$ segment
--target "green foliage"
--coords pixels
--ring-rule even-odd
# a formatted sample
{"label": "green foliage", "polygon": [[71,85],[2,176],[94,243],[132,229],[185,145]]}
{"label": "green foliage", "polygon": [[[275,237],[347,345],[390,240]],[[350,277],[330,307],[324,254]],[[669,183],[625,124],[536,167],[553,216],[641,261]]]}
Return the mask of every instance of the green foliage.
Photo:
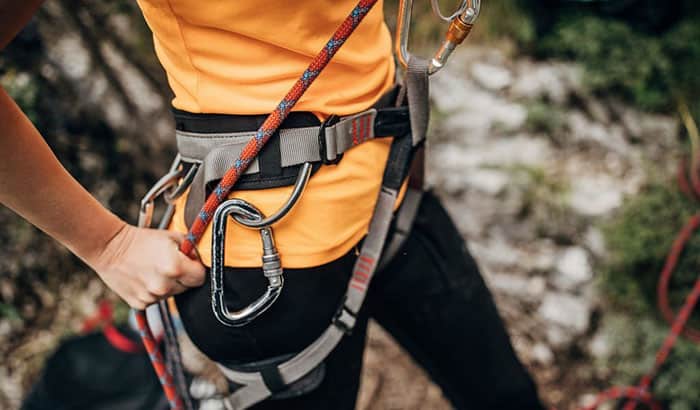
{"label": "green foliage", "polygon": [[[669,331],[669,327],[656,312],[656,288],[659,275],[676,235],[689,218],[697,212],[697,203],[675,189],[675,184],[652,183],[641,194],[625,203],[620,216],[603,228],[611,255],[602,274],[602,285],[614,306],[627,313],[605,315],[603,321],[603,329],[609,340],[613,352],[604,361],[604,367],[612,368],[616,383],[633,384],[652,367],[656,353]],[[683,410],[700,408],[700,397],[697,393],[697,388],[700,384],[700,347],[684,340],[679,340],[666,364],[656,378],[653,388],[656,397],[669,403],[671,409]],[[680,258],[671,283],[670,299],[673,306],[681,306],[697,277],[700,264],[700,234],[694,233]],[[696,309],[691,324],[698,326],[700,313]]]}
{"label": "green foliage", "polygon": [[591,89],[600,92],[620,94],[630,99],[642,108],[653,109],[668,108],[670,95],[666,79],[671,65],[660,41],[637,32],[624,23],[592,16],[568,18],[561,22],[552,34],[544,39],[540,46],[549,54],[558,57],[572,59],[583,63],[586,69],[585,78]]}
{"label": "green foliage", "polygon": [[36,105],[39,88],[34,78],[28,74],[15,71],[16,70],[8,70],[4,75],[0,75],[0,84],[25,112],[32,121],[36,121],[38,115]]}
{"label": "green foliage", "polygon": [[114,303],[113,318],[113,322],[118,325],[127,324],[129,317],[130,307],[122,301],[116,301]]}
{"label": "green foliage", "polygon": [[0,302],[0,318],[7,319],[14,321],[21,321],[21,317],[16,307],[12,305]]}
{"label": "green foliage", "polygon": [[527,105],[526,127],[533,132],[544,133],[550,136],[552,136],[562,130],[565,125],[565,114],[561,108],[545,102],[537,101]]}
{"label": "green foliage", "polygon": [[[604,231],[610,252],[610,256],[604,273],[604,286],[615,302],[633,308],[637,311],[656,309],[656,289],[659,275],[671,246],[678,232],[687,221],[697,210],[697,203],[689,199],[676,189],[660,183],[655,183],[645,188],[642,193],[625,204],[621,213],[617,218],[605,227]],[[698,266],[700,266],[700,236],[696,233],[689,240],[672,277],[670,297],[672,304],[676,306],[681,304],[698,276]]]}
{"label": "green foliage", "polygon": [[526,11],[527,6],[523,0],[491,0],[482,4],[481,15],[478,22],[475,27],[475,34],[483,39],[487,41],[492,41],[507,38],[515,41],[516,44],[522,47],[526,47],[534,42],[535,38],[535,26],[533,20]]}
{"label": "green foliage", "polygon": [[[625,315],[607,315],[602,324],[607,340],[613,351],[599,367],[614,367],[613,383],[627,385],[636,384],[641,376],[652,368],[656,351],[661,345],[668,332],[668,326],[648,317],[632,317]],[[697,389],[700,384],[700,348],[693,343],[679,339],[661,372],[655,377],[653,388],[654,397],[669,404],[671,410],[690,410],[700,408],[700,396]]]}
{"label": "green foliage", "polygon": [[700,98],[700,78],[697,73],[700,62],[700,18],[691,16],[663,35],[655,36],[644,34],[619,21],[588,15],[563,18],[553,32],[544,38],[539,47],[545,55],[576,60],[586,67],[585,79],[590,88],[600,94],[621,95],[641,108],[651,110],[669,110],[675,107],[676,98],[682,94],[689,102]]}

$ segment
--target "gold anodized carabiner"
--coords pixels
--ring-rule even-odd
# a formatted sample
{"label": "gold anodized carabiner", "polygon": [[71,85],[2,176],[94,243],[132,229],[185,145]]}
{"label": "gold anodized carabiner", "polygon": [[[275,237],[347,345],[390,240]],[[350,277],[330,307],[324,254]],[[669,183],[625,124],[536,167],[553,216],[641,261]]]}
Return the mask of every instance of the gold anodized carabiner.
{"label": "gold anodized carabiner", "polygon": [[[462,12],[454,16],[451,20],[443,41],[440,47],[429,62],[428,74],[433,74],[440,70],[445,64],[450,56],[457,46],[463,42],[468,36],[479,15],[481,6],[481,0],[467,0]],[[408,40],[410,32],[410,26],[413,4],[413,0],[399,0],[395,42],[395,53],[400,64],[406,69],[412,54],[408,51]]]}

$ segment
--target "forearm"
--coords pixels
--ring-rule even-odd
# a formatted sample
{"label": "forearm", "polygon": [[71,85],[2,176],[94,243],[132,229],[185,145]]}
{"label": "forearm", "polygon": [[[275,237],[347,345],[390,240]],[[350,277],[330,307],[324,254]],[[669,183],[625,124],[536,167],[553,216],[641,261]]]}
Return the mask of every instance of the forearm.
{"label": "forearm", "polygon": [[36,226],[56,239],[78,256],[87,261],[97,259],[107,243],[125,224],[116,216],[105,208],[82,187],[62,166],[36,129],[4,90],[0,86],[0,203],[10,208]]}

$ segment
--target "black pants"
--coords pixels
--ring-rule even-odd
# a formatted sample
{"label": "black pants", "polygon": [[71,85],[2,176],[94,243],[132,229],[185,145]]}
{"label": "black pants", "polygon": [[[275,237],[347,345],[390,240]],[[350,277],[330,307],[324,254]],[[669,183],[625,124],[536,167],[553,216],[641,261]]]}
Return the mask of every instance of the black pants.
{"label": "black pants", "polygon": [[[394,260],[382,271],[376,274],[358,322],[351,336],[346,336],[326,361],[326,376],[321,385],[311,393],[293,399],[269,400],[258,405],[255,409],[354,409],[359,385],[368,317],[372,318],[393,335],[441,388],[453,405],[460,409],[542,409],[534,383],[515,355],[502,322],[475,263],[449,217],[437,199],[428,192],[422,201],[412,233]],[[284,291],[272,308],[251,324],[242,328],[228,328],[218,323],[211,312],[208,285],[188,292],[176,298],[187,331],[196,345],[214,360],[232,363],[243,363],[300,351],[316,339],[329,324],[342,299],[355,257],[354,251],[338,260],[316,268],[286,270]],[[228,269],[226,273],[226,289],[231,307],[240,308],[256,298],[267,284],[259,269]]]}

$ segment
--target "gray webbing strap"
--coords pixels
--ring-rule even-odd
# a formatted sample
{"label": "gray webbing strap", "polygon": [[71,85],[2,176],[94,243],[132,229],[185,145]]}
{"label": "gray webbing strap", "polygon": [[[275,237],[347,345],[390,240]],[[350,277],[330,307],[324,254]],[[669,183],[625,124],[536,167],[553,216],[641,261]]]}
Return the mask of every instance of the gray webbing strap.
{"label": "gray webbing strap", "polygon": [[[398,191],[382,187],[374,211],[369,230],[353,270],[353,275],[348,285],[345,304],[332,325],[328,327],[320,337],[296,356],[278,366],[279,375],[286,384],[290,384],[300,379],[317,367],[331,352],[335,348],[347,331],[353,327],[358,313],[362,305],[385,243],[392,218],[394,205],[397,198]],[[266,386],[261,373],[257,372],[239,372],[223,366],[219,366],[226,377],[242,386],[226,399],[228,409],[244,409],[273,395]]]}
{"label": "gray webbing strap", "polygon": [[[220,148],[225,148],[227,154],[239,153],[248,141],[255,136],[255,132],[209,133],[199,133],[176,130],[177,147],[182,159],[188,162],[200,163],[206,160],[213,150]],[[359,143],[375,138],[374,126],[377,113],[377,109],[370,109],[360,113],[342,118],[336,124],[325,127],[325,135],[326,161],[333,161],[340,155]],[[281,163],[283,167],[297,165],[307,162],[316,162],[322,159],[320,155],[321,148],[318,139],[320,126],[282,129],[279,132],[280,143]],[[258,172],[258,170],[249,168],[245,173],[250,174]]]}
{"label": "gray webbing strap", "polygon": [[[255,136],[253,132],[219,133],[195,133],[176,130],[178,151],[184,161],[197,163],[199,167],[192,182],[185,209],[185,220],[188,226],[193,222],[205,199],[205,187],[209,182],[220,179],[231,167],[248,141]],[[377,109],[370,109],[360,113],[342,118],[339,122],[325,128],[325,156],[324,161],[333,161],[352,147],[375,138],[374,125],[377,114]],[[302,164],[308,162],[317,162],[322,160],[319,139],[320,126],[284,129],[279,132],[280,144],[281,166],[286,167]],[[252,174],[259,172],[259,166],[256,158],[245,173]]]}
{"label": "gray webbing strap", "polygon": [[409,60],[405,79],[412,134],[414,147],[424,140],[425,140],[427,131],[430,113],[429,98],[428,60],[413,56]]}
{"label": "gray webbing strap", "polygon": [[395,227],[390,240],[381,256],[381,260],[377,269],[379,271],[383,270],[393,259],[396,256],[410,234],[424,191],[408,187],[406,191],[400,207],[396,214],[395,221]]}

